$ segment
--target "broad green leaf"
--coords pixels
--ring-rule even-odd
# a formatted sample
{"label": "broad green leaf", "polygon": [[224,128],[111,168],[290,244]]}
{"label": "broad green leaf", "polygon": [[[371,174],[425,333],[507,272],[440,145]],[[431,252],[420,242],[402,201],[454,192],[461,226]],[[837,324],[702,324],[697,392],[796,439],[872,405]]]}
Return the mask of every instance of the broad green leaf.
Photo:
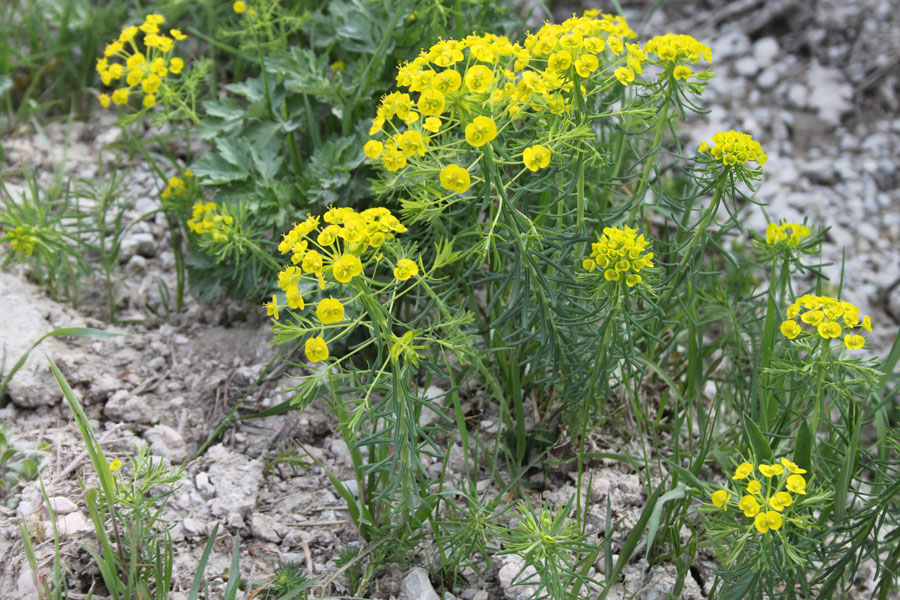
{"label": "broad green leaf", "polygon": [[239,181],[245,179],[250,175],[249,171],[231,164],[218,154],[209,154],[196,161],[190,168],[196,177],[204,179],[204,183],[212,185],[219,185]]}
{"label": "broad green leaf", "polygon": [[243,107],[230,97],[204,102],[203,105],[204,109],[208,115],[221,118],[227,120],[237,120],[242,118],[245,112]]}

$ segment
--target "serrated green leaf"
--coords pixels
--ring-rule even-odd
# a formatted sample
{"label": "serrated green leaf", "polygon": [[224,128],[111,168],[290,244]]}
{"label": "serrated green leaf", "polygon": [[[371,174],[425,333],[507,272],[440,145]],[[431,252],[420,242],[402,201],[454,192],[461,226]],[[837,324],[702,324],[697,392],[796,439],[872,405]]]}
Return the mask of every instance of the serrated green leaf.
{"label": "serrated green leaf", "polygon": [[226,86],[226,90],[243,97],[252,102],[256,102],[265,98],[265,85],[261,78],[252,78],[242,82],[230,84]]}
{"label": "serrated green leaf", "polygon": [[217,147],[218,153],[230,164],[246,172],[250,171],[251,167],[250,150],[250,146],[246,139],[242,138],[235,138],[229,139],[227,138],[218,140]]}
{"label": "serrated green leaf", "polygon": [[220,185],[245,179],[249,176],[249,171],[231,164],[218,154],[209,154],[196,161],[191,167],[191,170],[195,176],[204,180],[204,183],[211,185]]}
{"label": "serrated green leaf", "polygon": [[211,116],[227,120],[236,120],[241,119],[244,115],[245,109],[232,98],[223,98],[219,99],[203,102],[203,106],[206,113]]}

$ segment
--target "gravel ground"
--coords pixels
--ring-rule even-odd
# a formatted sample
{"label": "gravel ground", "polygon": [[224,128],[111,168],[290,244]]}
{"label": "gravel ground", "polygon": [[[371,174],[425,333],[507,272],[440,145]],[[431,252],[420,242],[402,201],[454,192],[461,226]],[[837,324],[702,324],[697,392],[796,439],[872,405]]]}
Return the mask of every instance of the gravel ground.
{"label": "gravel ground", "polygon": [[[690,33],[712,45],[716,74],[704,102],[710,111],[684,127],[694,145],[719,130],[738,129],[752,133],[770,156],[758,197],[770,219],[805,220],[829,228],[824,254],[827,274],[837,283],[843,271],[843,296],[858,305],[877,325],[870,350],[883,353],[895,337],[900,317],[900,275],[900,178],[896,157],[900,148],[900,19],[892,2],[873,0],[853,2],[736,1],[668,2],[648,20],[642,39],[664,32]],[[218,422],[248,389],[274,354],[262,310],[227,302],[205,307],[189,300],[185,311],[162,324],[145,320],[165,308],[157,280],[174,289],[174,263],[162,218],[134,226],[124,246],[117,304],[121,318],[145,321],[115,328],[125,336],[107,340],[47,340],[11,382],[12,404],[0,411],[0,423],[8,423],[19,447],[35,447],[40,439],[53,444],[43,469],[44,484],[64,519],[63,551],[76,570],[90,568],[78,548],[90,539],[87,513],[76,476],[91,479],[80,441],[43,357],[53,357],[79,394],[108,454],[125,458],[138,443],[174,464],[182,464],[202,443],[212,423]],[[178,553],[175,564],[179,589],[172,598],[183,598],[208,533],[219,522],[219,534],[209,569],[213,588],[221,587],[235,533],[241,535],[243,569],[261,580],[281,560],[296,561],[316,575],[333,572],[337,549],[361,543],[340,500],[318,465],[295,471],[280,465],[263,474],[265,459],[282,446],[299,445],[346,480],[352,478],[348,448],[333,431],[333,417],[315,404],[305,414],[244,422],[228,430],[223,440],[187,467],[186,476],[166,509]],[[22,164],[37,170],[42,186],[55,186],[54,171],[88,179],[96,176],[98,149],[116,140],[118,132],[108,114],[88,123],[52,124],[39,133],[24,129],[3,142],[9,164],[2,165],[4,173],[19,173]],[[110,329],[100,320],[105,306],[100,296],[90,297],[76,309],[56,303],[26,281],[20,269],[0,270],[0,336],[9,357],[18,357],[31,342],[55,327],[82,325]],[[27,486],[16,510],[0,509],[0,555],[13,558],[0,564],[0,598],[37,599],[23,556],[17,521],[23,517],[37,533],[49,526],[37,484]],[[646,498],[639,478],[618,463],[599,461],[593,465],[591,528],[601,531],[607,497],[615,517],[634,523]],[[637,562],[629,566],[609,598],[666,598],[675,576],[674,566],[661,564],[645,573]],[[489,580],[474,577],[456,594],[462,599],[522,598],[525,590],[510,583],[522,564],[514,555],[498,562]],[[376,578],[371,598],[437,598],[427,571],[387,569]],[[150,173],[138,163],[121,193],[133,202],[126,218],[133,219],[159,206]],[[248,412],[282,402],[293,380],[276,370],[248,397]],[[687,582],[681,598],[703,598],[709,594],[709,561]],[[747,230],[764,230],[764,211],[751,204],[741,222]],[[545,499],[564,504],[575,490],[564,476],[556,489],[544,492]],[[653,1],[625,4],[632,27],[642,22]],[[862,568],[853,598],[871,596],[871,573]],[[44,570],[52,553],[52,541],[45,536],[36,548]],[[451,449],[451,479],[462,472],[462,448]],[[554,16],[564,18],[580,7],[558,2]],[[494,432],[489,411],[478,433],[488,439]],[[340,576],[329,586],[329,593],[347,592]],[[22,190],[13,178],[6,183],[14,197]]]}

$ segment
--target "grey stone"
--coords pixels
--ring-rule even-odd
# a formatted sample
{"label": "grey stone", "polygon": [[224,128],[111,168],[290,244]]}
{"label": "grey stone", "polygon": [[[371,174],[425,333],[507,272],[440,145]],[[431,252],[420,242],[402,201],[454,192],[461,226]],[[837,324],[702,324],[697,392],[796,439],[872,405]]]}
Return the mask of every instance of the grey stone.
{"label": "grey stone", "polygon": [[842,115],[852,109],[853,86],[846,81],[841,71],[836,68],[823,67],[814,60],[807,70],[807,83],[809,90],[807,101],[808,105],[817,110],[819,118],[831,125],[838,125]]}
{"label": "grey stone", "polygon": [[209,501],[210,510],[213,516],[225,519],[228,525],[234,527],[244,527],[244,517],[249,515],[256,504],[262,477],[262,464],[257,460],[251,460],[244,456],[227,448],[220,443],[209,449],[204,458],[209,464],[207,471],[210,480],[215,489],[215,497]]}
{"label": "grey stone", "polygon": [[799,108],[806,108],[809,94],[807,88],[802,84],[797,82],[793,82],[788,85],[786,95],[787,100],[792,107]]}
{"label": "grey stone", "polygon": [[738,59],[735,63],[735,71],[740,75],[746,77],[753,77],[758,73],[760,68],[757,62],[753,57],[747,56]]}
{"label": "grey stone", "polygon": [[50,506],[56,514],[61,515],[72,513],[78,510],[77,505],[67,498],[62,496],[50,497],[49,502]]}
{"label": "grey stone", "polygon": [[352,465],[352,458],[350,450],[345,441],[341,438],[336,438],[329,444],[329,449],[339,461],[345,465]]}
{"label": "grey stone", "polygon": [[210,482],[208,474],[202,471],[195,476],[195,486],[202,495],[207,496],[212,496],[215,492],[215,487]]}
{"label": "grey stone", "polygon": [[[85,531],[89,531],[93,529],[92,525],[80,511],[77,511],[57,517],[57,526],[60,536],[70,536]],[[46,530],[52,537],[52,526],[49,521],[46,524]]]}
{"label": "grey stone", "polygon": [[108,399],[104,408],[104,414],[110,418],[128,422],[149,423],[157,418],[152,412],[150,407],[142,397],[137,396],[133,396],[126,390],[118,390]]}
{"label": "grey stone", "polygon": [[760,89],[769,90],[775,87],[780,78],[779,68],[769,67],[763,70],[756,79],[755,83]]}
{"label": "grey stone", "polygon": [[279,524],[270,516],[259,513],[254,513],[251,518],[250,523],[250,528],[252,533],[256,538],[273,543],[279,543],[282,537],[277,530]]}
{"label": "grey stone", "polygon": [[192,517],[187,517],[182,522],[182,526],[185,531],[193,535],[203,535],[206,531],[206,524]]}
{"label": "grey stone", "polygon": [[536,574],[536,570],[531,566],[526,566],[524,559],[520,556],[515,554],[507,555],[507,561],[501,568],[498,573],[498,580],[506,598],[514,600],[522,594],[527,594],[526,598],[534,594],[537,588],[533,585],[522,585],[521,582],[529,581],[533,580]]}
{"label": "grey stone", "polygon": [[778,41],[773,37],[763,37],[754,42],[752,50],[754,58],[760,67],[765,68],[775,63],[779,57],[780,53],[780,49]]}
{"label": "grey stone", "polygon": [[400,588],[401,598],[408,600],[440,600],[430,581],[428,572],[424,569],[420,567],[414,567],[404,578],[401,583]]}
{"label": "grey stone", "polygon": [[751,43],[746,34],[739,30],[731,30],[723,33],[711,43],[711,49],[713,54],[714,60],[722,60],[747,55],[751,49]]}
{"label": "grey stone", "polygon": [[166,458],[174,464],[180,463],[187,457],[187,446],[182,436],[174,429],[166,425],[156,425],[145,432],[143,436],[149,444],[152,453]]}
{"label": "grey stone", "polygon": [[354,497],[359,497],[359,490],[357,481],[354,479],[346,479],[341,482]]}

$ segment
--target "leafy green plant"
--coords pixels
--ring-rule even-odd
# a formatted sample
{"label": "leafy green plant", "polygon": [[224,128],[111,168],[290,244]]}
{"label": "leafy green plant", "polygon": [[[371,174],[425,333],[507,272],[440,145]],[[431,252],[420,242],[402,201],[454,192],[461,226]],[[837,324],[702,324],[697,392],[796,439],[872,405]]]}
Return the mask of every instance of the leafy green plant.
{"label": "leafy green plant", "polygon": [[7,429],[9,424],[5,423],[0,428],[0,498],[8,508],[15,508],[20,499],[15,493],[20,483],[35,480],[39,474],[41,459],[40,452],[49,450],[47,442],[40,442],[37,451],[27,453],[15,447]]}

